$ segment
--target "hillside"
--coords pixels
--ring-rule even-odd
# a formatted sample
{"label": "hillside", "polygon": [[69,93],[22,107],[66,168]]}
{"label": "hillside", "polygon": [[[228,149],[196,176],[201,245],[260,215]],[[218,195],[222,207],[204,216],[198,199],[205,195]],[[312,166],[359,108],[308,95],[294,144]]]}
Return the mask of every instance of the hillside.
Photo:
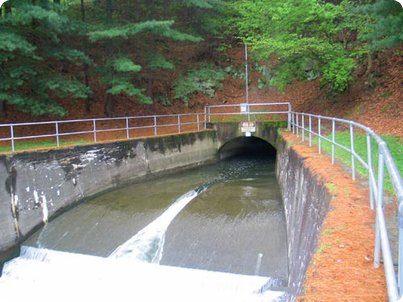
{"label": "hillside", "polygon": [[[402,119],[403,115],[403,77],[401,72],[403,64],[402,48],[385,51],[376,57],[373,64],[374,76],[370,78],[366,76],[358,76],[345,93],[330,97],[325,89],[321,89],[320,78],[313,81],[295,81],[289,85],[283,93],[274,88],[259,89],[257,83],[260,75],[256,70],[251,70],[250,85],[250,102],[268,102],[291,101],[294,111],[305,112],[351,119],[369,126],[378,133],[403,137]],[[244,80],[226,76],[223,82],[223,89],[210,98],[200,93],[193,95],[188,107],[181,100],[172,100],[171,106],[164,106],[157,102],[150,105],[143,105],[128,97],[120,96],[116,98],[116,105],[115,116],[126,116],[194,112],[202,112],[206,104],[216,104],[239,103],[245,101],[245,87]],[[169,56],[181,58],[179,68],[173,72],[164,71],[158,76],[165,79],[162,81],[155,81],[154,86],[158,89],[159,85],[172,85],[173,81],[181,71],[196,63],[205,47],[202,43],[198,45],[179,46],[171,49]],[[91,113],[85,113],[84,101],[74,101],[66,99],[59,101],[68,110],[68,115],[64,119],[92,118],[105,116],[103,111],[105,92],[103,88],[97,85],[98,81],[91,81],[90,85],[95,93],[94,100],[91,105]],[[58,118],[49,116],[39,117],[17,111],[9,105],[6,117],[0,120],[2,123],[44,120],[54,120]],[[242,70],[244,62],[244,51],[242,46],[233,46],[222,59],[227,60],[219,64],[237,66]],[[355,72],[359,75],[364,72],[358,68]],[[250,61],[249,66],[255,65]]]}

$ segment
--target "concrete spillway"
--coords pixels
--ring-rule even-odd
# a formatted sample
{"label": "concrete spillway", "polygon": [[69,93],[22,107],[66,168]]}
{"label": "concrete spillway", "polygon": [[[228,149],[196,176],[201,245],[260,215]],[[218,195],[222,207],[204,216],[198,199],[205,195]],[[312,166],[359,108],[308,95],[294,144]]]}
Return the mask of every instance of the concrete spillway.
{"label": "concrete spillway", "polygon": [[8,301],[24,301],[53,301],[61,299],[65,301],[114,301],[131,299],[145,301],[243,301],[247,302],[262,301],[279,301],[285,297],[284,292],[276,291],[261,291],[262,287],[267,283],[268,279],[264,277],[241,275],[165,266],[124,259],[118,259],[106,258],[27,247],[23,247],[21,256],[6,264],[0,283],[1,300]]}

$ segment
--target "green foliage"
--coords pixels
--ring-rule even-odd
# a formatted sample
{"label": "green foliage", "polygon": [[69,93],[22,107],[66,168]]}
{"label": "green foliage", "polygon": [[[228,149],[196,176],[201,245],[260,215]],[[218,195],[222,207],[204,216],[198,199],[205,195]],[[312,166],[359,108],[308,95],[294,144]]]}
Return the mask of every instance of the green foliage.
{"label": "green foliage", "polygon": [[60,65],[91,63],[89,57],[81,51],[76,49],[63,47],[63,37],[77,33],[75,24],[65,17],[45,6],[31,5],[24,1],[13,1],[13,11],[0,19],[0,72],[1,76],[0,89],[0,101],[13,105],[18,109],[24,112],[28,112],[34,115],[42,115],[47,114],[63,116],[66,112],[57,102],[54,97],[87,98],[91,91],[77,79],[60,74]]}
{"label": "green foliage", "polygon": [[135,73],[140,71],[141,70],[141,66],[134,63],[130,58],[126,57],[122,57],[118,58],[111,60],[112,67],[115,71],[120,72],[126,73],[127,72],[133,72]]}
{"label": "green foliage", "polygon": [[331,85],[333,91],[338,92],[342,92],[346,90],[348,86],[348,84],[352,79],[352,72],[356,66],[356,64],[354,60],[350,58],[346,58],[340,57],[342,58],[337,58],[333,61],[329,62],[324,68],[323,76],[322,80]]}
{"label": "green foliage", "polygon": [[148,57],[148,68],[152,70],[162,69],[169,70],[173,70],[175,69],[175,65],[171,62],[169,61],[161,55],[159,54],[153,54],[153,55]]}
{"label": "green foliage", "polygon": [[[401,172],[403,169],[403,157],[400,155],[403,154],[403,142],[402,138],[387,135],[381,137],[386,143],[397,166]],[[358,133],[355,133],[354,138],[354,148],[356,153],[365,161],[367,161],[367,144],[366,135]],[[351,155],[352,154],[336,146],[335,153],[336,158],[346,165],[351,167]],[[349,148],[350,146],[350,131],[342,131],[340,132],[336,132],[335,141],[340,144]],[[378,154],[378,146],[372,139],[372,149],[373,159],[372,163],[375,175],[378,170],[378,162],[376,154]],[[368,170],[364,167],[356,160],[356,169],[362,176],[368,177]],[[331,153],[331,143],[323,140],[321,142],[322,149],[329,154]],[[387,174],[385,184],[385,189],[390,192],[393,192],[393,186],[389,176]],[[331,139],[331,135],[327,135],[328,139]],[[317,139],[314,140],[317,144]]]}
{"label": "green foliage", "polygon": [[204,65],[199,68],[193,69],[189,71],[186,75],[181,77],[175,82],[174,86],[175,94],[175,98],[183,101],[187,105],[189,105],[190,99],[193,94],[197,92],[203,93],[209,97],[214,97],[216,91],[223,88],[222,82],[224,79],[226,74],[224,70],[218,68],[211,65]]}
{"label": "green foliage", "polygon": [[[279,0],[266,1],[262,0],[252,1],[244,0],[232,1],[230,6],[235,15],[229,21],[236,26],[231,25],[232,30],[237,31],[242,40],[252,48],[252,53],[255,58],[262,60],[276,59],[278,63],[270,69],[270,78],[264,80],[265,84],[274,85],[283,90],[294,79],[314,79],[324,74],[325,70],[332,69],[333,74],[338,71],[332,68],[339,62],[351,62],[351,52],[345,48],[346,44],[340,42],[336,39],[340,33],[346,30],[346,18],[351,17],[345,0],[340,5],[314,0],[291,0],[287,1]],[[322,82],[341,92],[348,86],[339,79],[349,79],[352,71],[351,64],[347,67],[341,70],[342,75],[335,75],[324,77]],[[331,82],[337,78],[340,82],[335,85]],[[347,76],[345,72],[351,72]]]}
{"label": "green foliage", "polygon": [[161,21],[151,20],[138,23],[129,24],[122,26],[118,26],[104,30],[90,32],[89,37],[92,42],[95,42],[101,40],[118,38],[127,40],[129,38],[141,33],[148,32],[153,34],[158,35],[177,41],[184,41],[199,42],[203,39],[172,29],[173,21]]}
{"label": "green foliage", "polygon": [[372,23],[362,35],[363,40],[368,42],[371,50],[375,51],[386,48],[389,48],[401,45],[403,42],[403,36],[402,32],[403,24],[403,10],[400,4],[393,0],[378,0],[376,2],[362,6],[359,10],[367,15],[372,19]]}

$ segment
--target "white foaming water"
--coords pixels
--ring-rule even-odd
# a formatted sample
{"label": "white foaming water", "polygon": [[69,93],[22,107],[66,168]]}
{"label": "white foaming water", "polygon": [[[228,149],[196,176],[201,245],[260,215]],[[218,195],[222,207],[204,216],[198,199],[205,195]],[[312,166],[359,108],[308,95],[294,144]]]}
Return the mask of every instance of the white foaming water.
{"label": "white foaming water", "polygon": [[159,264],[163,255],[163,247],[165,240],[165,236],[167,228],[173,220],[187,204],[200,194],[202,192],[200,191],[193,190],[186,193],[177,199],[166,211],[127,241],[113,251],[109,258],[123,259],[129,259]]}
{"label": "white foaming water", "polygon": [[250,276],[166,266],[121,259],[106,258],[27,247],[23,247],[20,257],[6,263],[0,283],[1,299],[5,301],[39,301],[43,302],[60,300],[61,301],[117,301],[121,300],[148,301],[227,301],[235,302],[244,301],[252,302],[257,301],[280,301],[285,293],[277,291],[258,291],[267,283],[268,278],[256,276]]}

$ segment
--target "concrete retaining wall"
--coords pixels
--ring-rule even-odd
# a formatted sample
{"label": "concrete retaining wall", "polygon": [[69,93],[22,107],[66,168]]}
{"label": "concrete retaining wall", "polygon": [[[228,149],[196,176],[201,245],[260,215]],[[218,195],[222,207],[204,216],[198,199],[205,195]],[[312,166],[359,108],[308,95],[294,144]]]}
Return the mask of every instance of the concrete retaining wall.
{"label": "concrete retaining wall", "polygon": [[297,294],[301,293],[307,269],[315,250],[320,232],[320,228],[329,208],[331,197],[326,189],[325,184],[316,177],[308,168],[304,166],[304,158],[299,155],[280,137],[277,144],[277,177],[280,187],[284,203],[287,227],[288,256],[289,272],[289,287],[292,293]]}
{"label": "concrete retaining wall", "polygon": [[13,155],[0,155],[0,184],[3,184],[3,190],[0,190],[0,254],[18,243],[25,238],[34,230],[57,213],[90,196],[135,180],[166,171],[202,164],[216,159],[217,153],[217,143],[214,131],[204,132],[138,140],[134,140],[94,145],[80,146],[68,149],[20,153]]}

